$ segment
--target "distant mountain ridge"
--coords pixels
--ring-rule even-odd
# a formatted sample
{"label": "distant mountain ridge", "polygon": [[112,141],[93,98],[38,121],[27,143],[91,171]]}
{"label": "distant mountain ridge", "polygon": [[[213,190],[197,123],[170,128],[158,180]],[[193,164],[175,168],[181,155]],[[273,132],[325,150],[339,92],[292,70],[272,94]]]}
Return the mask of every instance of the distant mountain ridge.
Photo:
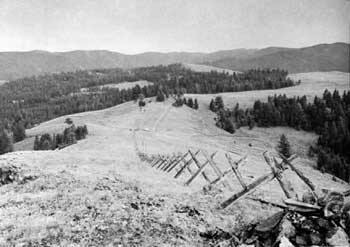
{"label": "distant mountain ridge", "polygon": [[182,52],[171,52],[167,53],[155,52],[148,52],[132,55],[128,55],[116,52],[102,50],[59,52],[50,52],[37,50],[25,52],[0,52],[0,80],[10,80],[22,77],[50,73],[66,71],[72,71],[80,69],[112,68],[116,67],[127,68],[158,65],[163,64],[182,63],[203,64],[240,71],[258,67],[263,68],[274,68],[278,67],[287,70],[292,73],[301,72],[324,71],[331,71],[336,70],[344,72],[349,72],[349,49],[350,45],[345,43],[335,43],[333,44],[323,44],[309,47],[301,48],[270,47],[262,49],[239,49],[219,51],[210,53]]}
{"label": "distant mountain ridge", "polygon": [[314,46],[302,48],[286,48],[272,47],[259,50],[250,55],[241,58],[235,57],[218,60],[210,63],[209,64],[213,66],[235,70],[246,70],[252,68],[279,68],[288,70],[291,73],[311,72],[320,71],[334,71],[349,72],[350,70],[349,66],[350,54],[350,45],[345,43],[335,43],[333,44],[322,44]]}

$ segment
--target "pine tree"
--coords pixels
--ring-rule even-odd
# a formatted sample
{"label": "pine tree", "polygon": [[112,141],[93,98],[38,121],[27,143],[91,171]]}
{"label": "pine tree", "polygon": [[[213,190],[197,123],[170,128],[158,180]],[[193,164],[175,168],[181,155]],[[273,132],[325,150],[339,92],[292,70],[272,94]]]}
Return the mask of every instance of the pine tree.
{"label": "pine tree", "polygon": [[70,118],[66,118],[65,121],[65,123],[69,125],[73,124],[73,120]]}
{"label": "pine tree", "polygon": [[221,96],[217,96],[215,99],[215,105],[216,111],[219,110],[224,109],[224,104],[223,100]]}
{"label": "pine tree", "polygon": [[52,148],[52,139],[50,135],[50,134],[45,133],[47,134],[43,134],[40,138],[40,150],[51,150]]}
{"label": "pine tree", "polygon": [[224,127],[226,131],[227,131],[232,134],[236,133],[235,132],[235,128],[233,122],[228,118],[226,118],[224,123],[225,127]]}
{"label": "pine tree", "polygon": [[255,127],[255,122],[252,116],[250,115],[248,115],[248,121],[247,119],[249,129],[251,130],[252,129]]}
{"label": "pine tree", "polygon": [[214,100],[212,98],[209,105],[209,109],[213,112],[216,112]]}
{"label": "pine tree", "polygon": [[193,108],[196,109],[200,108],[199,107],[197,99],[195,99],[194,102]]}
{"label": "pine tree", "polygon": [[283,133],[280,137],[279,143],[278,146],[278,152],[287,158],[289,158],[291,155],[291,148],[289,142],[287,138]]}
{"label": "pine tree", "polygon": [[187,102],[187,105],[192,108],[193,108],[193,102],[192,98],[189,98]]}
{"label": "pine tree", "polygon": [[165,101],[165,97],[163,92],[160,90],[159,90],[157,94],[156,99],[157,102],[161,102]]}
{"label": "pine tree", "polygon": [[18,122],[13,125],[12,130],[15,143],[16,142],[22,141],[25,137],[26,136],[25,133],[25,129],[23,124],[21,123],[23,122]]}
{"label": "pine tree", "polygon": [[39,137],[37,136],[35,136],[34,145],[33,149],[36,150],[40,150],[41,148],[40,149],[40,144]]}
{"label": "pine tree", "polygon": [[9,134],[8,134],[6,130],[0,130],[0,155],[5,153],[12,152],[13,150],[13,146],[12,139]]}

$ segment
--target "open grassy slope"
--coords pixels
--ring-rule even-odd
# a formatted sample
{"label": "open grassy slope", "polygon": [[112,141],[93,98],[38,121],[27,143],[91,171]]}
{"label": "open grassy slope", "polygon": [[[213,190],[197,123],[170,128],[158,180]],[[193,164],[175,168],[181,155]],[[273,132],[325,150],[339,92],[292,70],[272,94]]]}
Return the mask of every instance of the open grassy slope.
{"label": "open grassy slope", "polygon": [[[203,191],[204,180],[199,177],[189,188],[182,185],[189,175],[184,176],[177,180],[173,179],[171,175],[160,172],[141,162],[136,155],[137,150],[150,154],[170,154],[189,150],[204,149],[210,152],[218,151],[216,160],[221,170],[226,170],[230,168],[225,159],[225,153],[229,153],[235,161],[244,155],[248,155],[247,161],[240,169],[247,183],[270,171],[263,160],[262,152],[266,150],[274,155],[276,142],[280,134],[288,131],[293,148],[299,156],[295,162],[319,188],[326,187],[330,189],[345,190],[350,188],[347,184],[333,181],[329,175],[320,173],[313,168],[315,162],[305,158],[305,149],[317,138],[314,134],[282,128],[265,129],[257,128],[251,131],[243,128],[233,136],[214,126],[214,114],[208,110],[204,96],[200,96],[200,109],[197,111],[187,107],[176,108],[171,106],[172,100],[162,103],[151,102],[146,107],[146,111],[140,111],[136,103],[130,102],[104,110],[77,114],[70,116],[77,125],[87,124],[89,132],[87,139],[65,149],[52,151],[20,151],[0,156],[0,164],[14,165],[22,168],[23,174],[32,176],[35,180],[0,186],[0,246],[5,243],[38,245],[48,243],[53,243],[66,246],[94,246],[112,244],[130,244],[146,246],[199,246],[206,245],[199,233],[218,227],[232,232],[244,223],[271,215],[276,209],[245,199],[224,210],[218,210],[218,205],[227,197],[240,189],[238,182],[230,177],[231,191],[220,186],[208,191]],[[45,133],[55,133],[64,130],[64,116],[41,124],[27,131],[28,138]],[[278,203],[284,197],[275,180],[265,185],[253,194]],[[299,196],[307,190],[294,175],[288,170],[285,176],[290,183],[299,184],[295,189]],[[28,150],[31,146],[27,139],[23,141],[21,149]],[[189,214],[183,207],[196,209],[199,213]],[[233,93],[256,96],[262,92]],[[208,175],[213,178],[213,172],[208,169]]]}
{"label": "open grassy slope", "polygon": [[331,91],[337,89],[341,92],[345,90],[350,90],[350,73],[346,73],[334,71],[335,72],[315,72],[292,74],[288,76],[294,80],[301,80],[302,82],[300,85],[287,88],[283,88],[275,90],[268,90],[252,91],[228,93],[212,94],[188,94],[187,97],[194,97],[198,99],[198,101],[207,106],[209,105],[211,99],[218,95],[222,96],[224,102],[227,107],[233,107],[236,103],[240,103],[240,107],[251,107],[256,100],[267,101],[268,96],[276,94],[285,94],[289,97],[306,95],[309,100],[313,100],[314,96],[318,95],[321,96],[326,88]]}
{"label": "open grassy slope", "polygon": [[120,90],[132,88],[139,84],[140,87],[149,86],[147,85],[151,85],[154,83],[144,80],[138,80],[140,81],[130,82],[125,82],[117,83],[105,84],[101,86],[99,86],[100,89],[105,88],[118,88]]}
{"label": "open grassy slope", "polygon": [[[117,89],[121,90],[125,89],[126,90],[134,87],[138,84],[141,88],[145,86],[152,85],[153,83],[146,80],[138,80],[140,81],[128,82],[128,81],[117,83],[111,83],[93,87],[89,88],[82,88],[81,87],[80,92],[72,93],[69,95],[78,95],[85,94],[98,93],[102,93],[102,90],[111,89]],[[91,90],[91,91],[88,90],[92,89]]]}
{"label": "open grassy slope", "polygon": [[193,64],[185,63],[186,64],[182,64],[187,68],[197,72],[207,72],[216,71],[220,73],[225,72],[231,74],[235,73],[233,72],[240,73],[239,71],[235,71],[228,69],[221,68],[208,65],[197,64]]}

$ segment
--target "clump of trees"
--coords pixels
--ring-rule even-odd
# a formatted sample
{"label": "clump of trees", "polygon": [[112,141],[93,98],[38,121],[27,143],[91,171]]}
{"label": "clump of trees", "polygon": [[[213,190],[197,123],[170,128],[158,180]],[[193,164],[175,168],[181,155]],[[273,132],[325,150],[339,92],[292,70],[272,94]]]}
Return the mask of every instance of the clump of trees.
{"label": "clump of trees", "polygon": [[189,107],[197,110],[199,107],[198,102],[196,98],[194,100],[191,98],[184,98],[183,101],[183,103]]}
{"label": "clump of trees", "polygon": [[228,115],[229,111],[225,110],[224,104],[223,100],[221,96],[218,96],[214,98],[216,99],[212,99],[209,105],[209,109],[212,111],[217,113],[217,117],[215,118],[217,126],[227,131],[232,134],[235,133],[235,128],[236,130],[235,124],[232,118]]}
{"label": "clump of trees", "polygon": [[64,129],[63,133],[55,134],[51,135],[46,133],[40,136],[36,136],[34,142],[34,150],[53,150],[59,148],[63,148],[70,145],[75,144],[78,140],[85,139],[87,134],[88,134],[87,126],[85,125],[81,126],[77,126],[77,127],[72,123],[70,126]]}
{"label": "clump of trees", "polygon": [[289,98],[285,95],[276,95],[268,97],[267,102],[255,101],[253,108],[240,109],[238,104],[232,109],[226,109],[220,108],[216,105],[221,105],[221,100],[211,102],[210,107],[213,111],[217,112],[217,124],[219,127],[231,129],[229,122],[232,122],[235,128],[242,126],[248,126],[252,128],[256,125],[261,127],[284,126],[288,126],[298,130],[313,131],[319,135],[318,146],[311,149],[318,157],[318,168],[323,171],[326,171],[346,181],[350,181],[350,91],[345,91],[341,96],[336,89],[332,92],[325,90],[322,97],[314,97],[313,102],[307,102],[306,96]]}
{"label": "clump of trees", "polygon": [[209,109],[214,112],[218,112],[222,110],[224,110],[224,104],[223,100],[221,96],[217,96],[217,97],[214,98],[216,99],[212,99],[209,105]]}

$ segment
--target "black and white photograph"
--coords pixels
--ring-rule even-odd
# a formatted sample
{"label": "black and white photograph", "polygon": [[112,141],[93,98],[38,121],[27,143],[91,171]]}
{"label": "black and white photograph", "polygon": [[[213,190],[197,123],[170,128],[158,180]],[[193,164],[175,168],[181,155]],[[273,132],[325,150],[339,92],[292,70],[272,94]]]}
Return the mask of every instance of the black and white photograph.
{"label": "black and white photograph", "polygon": [[251,247],[293,247],[319,246],[350,247],[350,0],[0,0],[0,247]]}

